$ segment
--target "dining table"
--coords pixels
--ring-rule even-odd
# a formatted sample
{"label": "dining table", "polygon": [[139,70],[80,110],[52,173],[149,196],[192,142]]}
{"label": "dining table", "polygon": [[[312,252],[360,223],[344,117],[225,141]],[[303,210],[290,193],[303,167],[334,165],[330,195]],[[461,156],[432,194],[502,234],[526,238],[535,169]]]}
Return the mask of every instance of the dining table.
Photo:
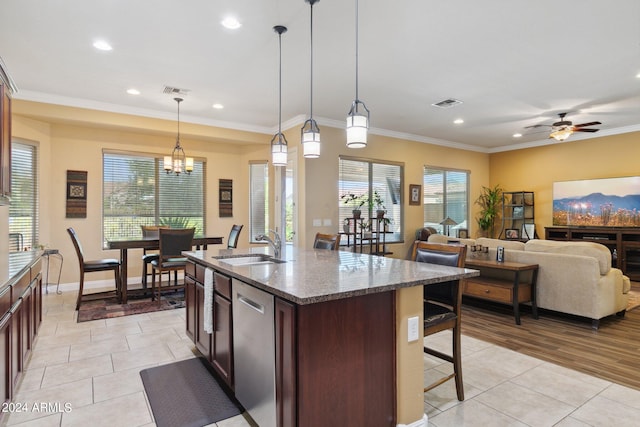
{"label": "dining table", "polygon": [[[129,293],[127,281],[128,279],[128,249],[134,249],[155,250],[159,249],[159,238],[141,238],[139,239],[113,240],[107,242],[107,249],[116,249],[120,251],[120,278],[121,288],[118,293],[121,304],[126,304],[128,299]],[[223,244],[223,237],[193,237],[193,246],[198,250],[206,250],[209,244]]]}

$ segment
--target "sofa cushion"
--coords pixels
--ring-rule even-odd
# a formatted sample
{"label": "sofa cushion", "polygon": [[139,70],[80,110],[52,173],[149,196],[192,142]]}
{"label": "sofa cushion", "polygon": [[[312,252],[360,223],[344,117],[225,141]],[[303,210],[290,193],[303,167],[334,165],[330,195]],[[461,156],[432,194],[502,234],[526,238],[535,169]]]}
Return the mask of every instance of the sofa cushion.
{"label": "sofa cushion", "polygon": [[525,245],[525,251],[554,253],[561,254],[567,254],[589,256],[597,259],[601,276],[607,274],[611,268],[611,253],[607,247],[601,244],[593,242],[570,242],[534,239],[528,241]]}
{"label": "sofa cushion", "polygon": [[428,241],[434,243],[441,243],[445,244],[450,243],[463,244],[467,246],[471,246],[477,243],[476,242],[475,239],[466,239],[462,238],[450,237],[445,235],[437,234],[433,234],[428,237]]}
{"label": "sofa cushion", "polygon": [[523,242],[511,240],[503,240],[483,237],[479,237],[481,238],[476,239],[476,244],[491,248],[496,248],[500,246],[504,247],[507,250],[516,250],[525,251],[525,245]]}

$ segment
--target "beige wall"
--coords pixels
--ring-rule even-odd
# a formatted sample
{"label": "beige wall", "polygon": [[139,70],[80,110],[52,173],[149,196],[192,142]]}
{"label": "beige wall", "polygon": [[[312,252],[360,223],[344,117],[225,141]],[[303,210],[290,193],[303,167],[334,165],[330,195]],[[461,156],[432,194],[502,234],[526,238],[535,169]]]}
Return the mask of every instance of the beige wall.
{"label": "beige wall", "polygon": [[[118,251],[105,251],[102,247],[102,155],[103,149],[122,150],[167,155],[175,143],[175,123],[161,120],[141,119],[142,125],[130,116],[121,115],[119,128],[116,115],[108,113],[101,114],[78,109],[73,121],[59,117],[63,112],[65,116],[73,116],[73,112],[66,108],[48,106],[48,110],[41,104],[18,102],[14,105],[13,138],[36,142],[40,149],[40,194],[41,242],[51,248],[58,248],[65,257],[61,283],[78,282],[78,262],[66,228],[73,227],[79,235],[87,259],[94,259],[119,256]],[[244,133],[249,141],[258,139],[254,134],[239,132],[233,138],[229,138],[229,131],[223,130],[224,139],[217,141],[211,129],[200,126],[183,125],[181,129],[181,142],[189,156],[204,158],[207,162],[206,191],[207,195],[206,218],[207,234],[227,237],[233,223],[248,224],[248,164],[250,160],[267,160],[269,155],[267,146],[240,142]],[[87,201],[87,219],[69,219],[65,218],[66,170],[88,170]],[[233,179],[234,191],[234,216],[230,218],[218,218],[218,180],[222,179]],[[129,252],[129,277],[139,277],[141,269],[139,250]],[[239,246],[248,246],[248,231],[242,231]],[[109,274],[94,273],[87,280],[109,279]]]}
{"label": "beige wall", "polygon": [[[338,221],[338,207],[339,201],[338,186],[339,166],[338,159],[340,155],[404,163],[404,181],[402,186],[404,209],[404,244],[387,245],[395,258],[404,258],[410,246],[414,242],[415,231],[423,226],[423,206],[408,206],[409,184],[423,184],[423,169],[426,165],[470,171],[470,201],[478,198],[480,186],[489,184],[489,154],[467,151],[370,134],[368,147],[361,149],[348,149],[345,145],[346,138],[344,129],[321,127],[322,141],[322,153],[320,158],[304,160],[305,173],[300,176],[305,181],[300,183],[306,198],[303,215],[305,226],[303,231],[307,237],[307,246],[311,245],[316,232],[325,232],[334,233],[342,228]],[[475,233],[478,228],[474,219],[478,208],[471,202],[470,211],[470,233]],[[313,227],[313,218],[320,219],[332,219],[332,227]]]}
{"label": "beige wall", "polygon": [[568,141],[540,147],[491,154],[490,163],[490,177],[491,185],[499,184],[505,191],[533,191],[535,199],[535,222],[537,232],[540,238],[544,238],[544,228],[552,225],[553,182],[560,181],[631,176],[636,176],[640,174],[638,163],[640,156],[640,131],[579,141]]}

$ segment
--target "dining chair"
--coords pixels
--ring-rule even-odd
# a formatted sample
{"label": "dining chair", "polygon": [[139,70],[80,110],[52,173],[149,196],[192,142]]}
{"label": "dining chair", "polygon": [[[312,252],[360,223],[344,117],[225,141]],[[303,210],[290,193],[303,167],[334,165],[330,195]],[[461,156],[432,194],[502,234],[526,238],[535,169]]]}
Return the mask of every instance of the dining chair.
{"label": "dining chair", "polygon": [[[83,297],[84,277],[86,272],[87,273],[112,270],[114,272],[115,284],[116,288],[115,293],[118,297],[121,291],[120,274],[120,262],[116,259],[85,260],[82,247],[77,235],[73,228],[71,227],[67,229],[72,241],[78,258],[80,271],[79,290],[76,305],[76,310],[79,310]],[[109,293],[99,292],[101,293],[91,294],[95,297],[103,297],[109,295]]]}
{"label": "dining chair", "polygon": [[236,248],[237,246],[238,241],[240,233],[243,227],[243,225],[238,225],[234,224],[232,227],[229,235],[227,248],[230,249]]}
{"label": "dining chair", "polygon": [[[462,375],[461,350],[461,308],[462,286],[461,279],[435,284],[423,286],[424,337],[449,329],[452,329],[452,355],[446,354],[431,348],[424,346],[424,352],[453,364],[454,372],[432,383],[424,388],[425,392],[430,390],[453,378],[455,379],[457,397],[459,401],[464,401],[464,393]],[[415,241],[413,248],[412,257],[413,261],[456,267],[464,267],[467,245],[433,243],[422,241]]]}
{"label": "dining chair", "polygon": [[[187,258],[182,255],[182,252],[191,250],[195,228],[179,229],[175,229],[159,228],[159,255],[157,259],[151,261],[151,265],[153,270],[152,277],[152,300],[155,300],[156,288],[156,272],[161,276],[158,285],[158,300],[160,302],[161,290],[172,290],[184,288],[184,282],[181,286],[177,282],[177,274],[180,270],[184,271],[186,266]],[[162,287],[161,279],[163,272],[169,272],[169,278],[167,286]],[[171,286],[171,272],[174,272],[174,284]]]}
{"label": "dining chair", "polygon": [[341,236],[340,234],[330,234],[316,233],[313,246],[314,249],[323,249],[338,250]]}
{"label": "dining chair", "polygon": [[[143,288],[146,289],[148,286],[148,276],[150,273],[148,269],[152,260],[158,260],[159,254],[157,250],[143,249],[142,264],[142,271],[141,280]],[[152,225],[141,225],[142,237],[144,239],[159,239],[159,228],[171,228],[169,227],[160,226]]]}

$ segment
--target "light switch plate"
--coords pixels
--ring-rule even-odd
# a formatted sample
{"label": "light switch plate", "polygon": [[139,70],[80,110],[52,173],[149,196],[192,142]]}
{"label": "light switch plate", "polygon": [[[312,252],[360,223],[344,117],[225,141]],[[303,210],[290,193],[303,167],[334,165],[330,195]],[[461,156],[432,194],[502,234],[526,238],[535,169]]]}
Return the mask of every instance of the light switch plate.
{"label": "light switch plate", "polygon": [[313,226],[315,227],[319,227],[323,224],[322,223],[321,219],[313,219]]}
{"label": "light switch plate", "polygon": [[417,317],[412,317],[408,319],[408,342],[418,341],[419,337],[419,317],[415,316]]}
{"label": "light switch plate", "polygon": [[330,219],[323,219],[323,226],[327,227],[328,226],[332,226],[332,220]]}

